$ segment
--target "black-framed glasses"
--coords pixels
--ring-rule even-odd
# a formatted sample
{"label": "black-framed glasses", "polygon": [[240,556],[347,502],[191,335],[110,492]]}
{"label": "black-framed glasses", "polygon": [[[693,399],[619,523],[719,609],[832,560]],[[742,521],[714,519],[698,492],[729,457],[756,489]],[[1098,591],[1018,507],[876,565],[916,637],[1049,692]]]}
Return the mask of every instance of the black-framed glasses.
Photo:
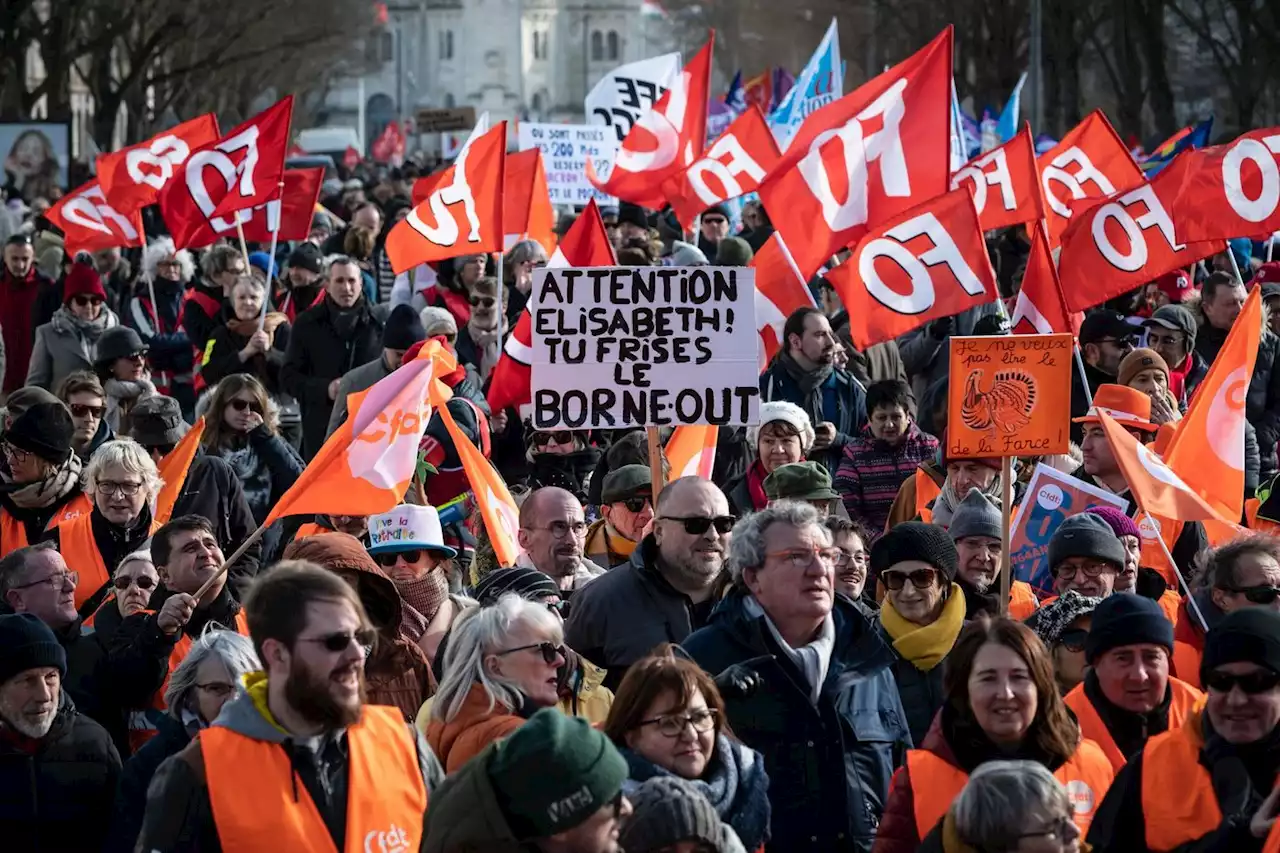
{"label": "black-framed glasses", "polygon": [[251,401],[238,398],[234,398],[228,401],[229,406],[238,412],[243,412],[247,409],[259,415],[263,414],[261,405],[256,401]]}
{"label": "black-framed glasses", "polygon": [[235,691],[235,685],[225,682],[210,682],[201,684],[199,683],[193,685],[198,689],[211,695],[216,698],[224,699],[231,696]]}
{"label": "black-framed glasses", "polygon": [[573,440],[573,432],[561,430],[562,431],[544,432],[539,432],[534,434],[533,439],[533,444],[538,447],[542,447],[553,442],[559,444],[570,444]]}
{"label": "black-framed glasses", "polygon": [[553,521],[548,525],[541,527],[529,527],[525,530],[540,530],[548,532],[556,539],[565,539],[572,534],[576,539],[585,537],[588,526],[584,521],[575,521],[571,523],[560,521]]}
{"label": "black-framed glasses", "polygon": [[646,506],[651,505],[651,498],[647,496],[639,496],[625,499],[621,502],[627,510],[633,513],[638,513],[644,510]]}
{"label": "black-framed glasses", "polygon": [[100,405],[96,406],[88,404],[78,403],[74,403],[67,406],[74,417],[83,418],[91,416],[100,420],[105,412],[105,405]]}
{"label": "black-framed glasses", "polygon": [[934,585],[938,576],[937,570],[932,568],[923,568],[911,572],[885,571],[881,573],[881,579],[889,590],[897,591],[903,589],[908,580],[916,590],[928,589]]}
{"label": "black-framed glasses", "polygon": [[1109,343],[1121,349],[1133,349],[1135,345],[1136,339],[1132,337],[1116,338],[1117,337],[1102,338],[1094,343],[1100,344]]}
{"label": "black-framed glasses", "polygon": [[127,497],[133,497],[137,495],[143,484],[138,482],[123,482],[99,481],[95,487],[98,493],[108,497],[117,494]]}
{"label": "black-framed glasses", "polygon": [[1054,571],[1055,576],[1062,580],[1071,580],[1079,573],[1088,578],[1096,578],[1106,571],[1118,572],[1120,568],[1110,563],[1100,562],[1086,562],[1079,566],[1067,564],[1058,566]]}
{"label": "black-framed glasses", "polygon": [[1074,653],[1079,653],[1083,651],[1085,647],[1089,633],[1088,630],[1081,628],[1072,628],[1062,631],[1059,636],[1055,644],[1061,646]]}
{"label": "black-framed glasses", "polygon": [[78,585],[79,576],[77,571],[72,570],[57,572],[39,580],[20,585],[16,585],[10,588],[17,590],[26,589],[45,584],[56,590],[61,588],[65,583],[69,582],[73,587]]}
{"label": "black-framed glasses", "polygon": [[537,650],[546,664],[554,664],[558,658],[564,656],[564,646],[547,641],[504,650],[496,653],[500,657],[523,651]]}
{"label": "black-framed glasses", "polygon": [[371,628],[364,628],[353,632],[337,632],[313,638],[298,637],[298,641],[318,644],[331,653],[340,653],[344,651],[354,642],[363,652],[367,656],[372,648],[376,638],[376,631]]}
{"label": "black-framed glasses", "polygon": [[1224,591],[1242,595],[1251,603],[1261,605],[1271,605],[1280,597],[1280,588],[1269,585],[1254,586],[1234,588],[1230,587],[1223,587]]}
{"label": "black-framed glasses", "polygon": [[156,586],[156,581],[148,575],[142,575],[137,577],[117,576],[112,580],[112,584],[115,589],[119,591],[127,590],[130,586],[135,585],[140,589],[145,591],[150,590]]}
{"label": "black-framed glasses", "polygon": [[704,224],[715,226],[720,226],[728,223],[726,218],[715,216],[708,217],[704,216],[701,221]]}
{"label": "black-framed glasses", "polygon": [[1216,670],[1210,672],[1204,680],[1206,688],[1220,693],[1227,693],[1237,686],[1247,695],[1255,695],[1268,692],[1280,685],[1280,674],[1269,670],[1260,670],[1242,675],[1238,675]]}
{"label": "black-framed glasses", "polygon": [[145,361],[146,351],[137,351],[121,357],[124,359],[136,362]]}
{"label": "black-framed glasses", "polygon": [[659,733],[664,737],[673,738],[679,737],[686,727],[691,726],[696,733],[704,733],[714,728],[717,716],[716,710],[712,708],[704,708],[681,714],[668,714],[644,720],[639,721],[638,726],[656,726]]}
{"label": "black-framed glasses", "polygon": [[869,563],[869,556],[865,550],[852,552],[841,549],[837,549],[837,554],[835,560],[835,564],[837,568],[846,568],[851,566],[864,567]]}
{"label": "black-framed glasses", "polygon": [[422,557],[424,549],[407,549],[401,551],[380,553],[374,556],[375,563],[384,568],[389,568],[394,566],[397,562],[398,558],[403,558],[405,562],[410,564],[417,563]]}
{"label": "black-framed glasses", "polygon": [[76,307],[84,307],[92,305],[94,307],[102,305],[105,300],[101,297],[94,295],[77,294],[70,299]]}
{"label": "black-framed glasses", "polygon": [[469,302],[472,307],[477,307],[492,308],[496,303],[496,298],[491,297],[469,296]]}
{"label": "black-framed glasses", "polygon": [[732,530],[736,520],[733,516],[725,515],[712,517],[699,516],[695,517],[685,517],[663,516],[659,520],[678,522],[682,524],[686,533],[693,535],[704,535],[713,525],[718,534],[724,536]]}
{"label": "black-framed glasses", "polygon": [[1042,830],[1019,834],[1018,839],[1041,837],[1061,841],[1076,837],[1078,832],[1071,817],[1058,817]]}
{"label": "black-framed glasses", "polygon": [[0,446],[0,451],[12,461],[22,464],[29,458],[31,452],[17,448],[7,442]]}

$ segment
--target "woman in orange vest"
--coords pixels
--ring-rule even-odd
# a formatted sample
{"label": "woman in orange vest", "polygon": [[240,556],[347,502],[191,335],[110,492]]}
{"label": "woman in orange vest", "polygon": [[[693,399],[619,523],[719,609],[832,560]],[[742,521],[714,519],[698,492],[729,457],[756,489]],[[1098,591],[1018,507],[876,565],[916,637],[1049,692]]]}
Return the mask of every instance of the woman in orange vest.
{"label": "woman in orange vest", "polygon": [[1200,691],[1168,675],[1173,645],[1173,628],[1157,603],[1143,596],[1115,593],[1095,607],[1085,650],[1090,668],[1083,683],[1068,693],[1064,701],[1075,713],[1083,734],[1101,747],[1116,770],[1124,766],[1128,757],[1141,750],[1149,737],[1180,727],[1204,696]]}
{"label": "woman in orange vest", "polygon": [[[963,593],[966,604],[966,618],[971,619],[981,613],[996,615],[1000,613],[999,596],[1002,582],[999,576],[1002,547],[1002,513],[989,498],[978,490],[971,490],[952,517],[948,530],[958,552],[959,566],[956,582]],[[1029,583],[1012,579],[1007,612],[1010,617],[1023,622],[1039,608],[1039,602]]]}
{"label": "woman in orange vest", "polygon": [[973,623],[961,635],[951,653],[944,678],[946,701],[920,748],[908,751],[905,765],[895,773],[873,849],[874,853],[913,853],[949,810],[974,769],[989,761],[1011,759],[1033,760],[1045,766],[1066,788],[1072,804],[1072,817],[1081,831],[1087,831],[1095,808],[1112,782],[1113,768],[1099,747],[1082,736],[1080,729],[1057,693],[1048,652],[1029,627],[1007,618]]}
{"label": "woman in orange vest", "polygon": [[70,568],[80,574],[74,602],[82,614],[94,613],[110,591],[110,580],[120,561],[127,555],[139,550],[152,532],[153,522],[150,507],[162,483],[155,463],[145,449],[131,439],[117,439],[103,445],[95,454],[86,469],[86,491],[94,505],[91,512],[61,522],[45,535],[45,539],[55,542]]}
{"label": "woman in orange vest", "polygon": [[2,447],[8,470],[3,477],[5,488],[0,494],[0,557],[40,540],[46,532],[59,523],[89,512],[92,505],[79,486],[83,463],[72,450],[73,422],[67,407],[58,401],[34,404],[16,418],[5,432]]}
{"label": "woman in orange vest", "polygon": [[1151,738],[1141,752],[1131,757],[1099,807],[1088,838],[1096,853],[1144,853],[1148,851],[1219,850],[1235,853],[1260,853],[1264,848],[1267,826],[1255,834],[1249,825],[1280,778],[1280,614],[1260,608],[1249,608],[1229,614],[1207,634],[1200,673],[1208,692],[1202,709],[1192,713],[1182,727]]}

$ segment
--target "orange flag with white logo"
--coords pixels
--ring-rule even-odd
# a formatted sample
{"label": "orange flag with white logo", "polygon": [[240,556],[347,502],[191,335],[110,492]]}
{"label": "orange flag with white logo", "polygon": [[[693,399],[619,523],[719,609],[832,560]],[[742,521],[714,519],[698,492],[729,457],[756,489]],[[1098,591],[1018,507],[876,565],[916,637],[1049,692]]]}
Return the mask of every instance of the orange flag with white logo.
{"label": "orange flag with white logo", "polygon": [[672,479],[694,476],[710,480],[715,460],[719,427],[714,426],[682,425],[675,428],[663,451],[670,465]]}
{"label": "orange flag with white logo", "polygon": [[550,256],[556,245],[555,229],[555,214],[550,199],[541,152],[535,149],[507,154],[505,163],[503,215],[504,252],[519,240],[532,239],[539,243]]}
{"label": "orange flag with white logo", "polygon": [[1129,486],[1130,491],[1142,510],[1157,517],[1182,521],[1196,521],[1218,518],[1216,511],[1183,481],[1159,456],[1145,446],[1103,410],[1099,410],[1098,415],[1114,457]]}
{"label": "orange flag with white logo", "polygon": [[1244,501],[1244,445],[1246,425],[1246,399],[1261,339],[1263,308],[1260,287],[1255,287],[1249,295],[1238,317],[1169,444],[1165,457],[1170,468],[1225,519],[1235,522],[1242,518]]}
{"label": "orange flag with white logo", "polygon": [[471,487],[473,497],[483,519],[499,564],[504,567],[514,566],[519,552],[517,533],[519,527],[518,510],[505,483],[492,464],[470,441],[457,425],[446,404],[448,389],[439,382],[433,382],[430,394],[457,452]]}
{"label": "orange flag with white logo", "polygon": [[394,271],[398,274],[422,264],[462,255],[501,251],[503,247],[503,190],[506,150],[506,123],[502,122],[476,139],[460,153],[453,164],[423,181],[423,199],[387,236],[386,249]]}
{"label": "orange flag with white logo", "polygon": [[351,515],[366,515],[384,512],[400,503],[415,471],[419,445],[431,415],[434,397],[428,398],[433,376],[450,373],[458,367],[455,356],[434,339],[421,348],[418,356],[365,391],[347,396],[350,418],[329,437],[292,487],[282,496],[264,522],[264,527],[287,515],[317,513]]}
{"label": "orange flag with white logo", "polygon": [[153,514],[156,526],[164,525],[170,520],[174,507],[183,487],[190,466],[197,452],[206,424],[205,417],[200,417],[171,451],[160,460],[158,468],[163,484],[157,496],[156,508]]}
{"label": "orange flag with white logo", "polygon": [[756,320],[760,342],[760,367],[762,373],[782,347],[783,332],[786,320],[794,311],[802,307],[815,306],[812,294],[794,262],[780,233],[775,231],[754,256],[750,265],[755,271],[755,296]]}

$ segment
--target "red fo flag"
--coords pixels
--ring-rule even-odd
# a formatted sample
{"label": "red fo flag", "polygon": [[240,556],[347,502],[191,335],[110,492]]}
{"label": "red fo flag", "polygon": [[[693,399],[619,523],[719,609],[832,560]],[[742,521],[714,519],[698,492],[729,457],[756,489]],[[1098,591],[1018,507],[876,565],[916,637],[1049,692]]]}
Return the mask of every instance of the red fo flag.
{"label": "red fo flag", "polygon": [[95,179],[64,196],[46,213],[46,217],[64,233],[67,254],[73,257],[77,251],[94,251],[105,248],[142,246],[146,242],[139,212],[124,214],[111,205]]}
{"label": "red fo flag", "polygon": [[949,110],[952,74],[952,30],[950,26],[921,51],[842,98],[815,111],[805,121],[775,168],[758,190],[767,210],[786,212],[773,217],[802,275],[809,277],[836,251],[862,238],[869,229],[948,191],[950,147]]}
{"label": "red fo flag", "polygon": [[1068,312],[1062,292],[1057,270],[1048,245],[1048,238],[1042,223],[1036,222],[1032,232],[1032,243],[1019,293],[1015,305],[1011,322],[1012,334],[1031,334],[1078,333],[1082,315]]}
{"label": "red fo flag", "polygon": [[1038,221],[1045,216],[1035,156],[1035,148],[1029,124],[1025,124],[1022,130],[1010,141],[972,160],[956,172],[951,179],[951,188],[955,189],[967,182],[970,186],[984,231],[1007,227],[1012,225]]}
{"label": "red fo flag", "polygon": [[184,235],[183,246],[201,247],[210,245],[225,237],[234,237],[236,221],[240,222],[246,241],[270,243],[274,230],[279,230],[279,241],[305,240],[309,235],[324,176],[323,166],[304,169],[288,169],[284,174],[284,187],[281,198],[276,198],[250,209],[238,211],[230,217],[217,217],[202,224],[195,232]]}
{"label": "red fo flag", "polygon": [[879,226],[860,241],[848,260],[830,272],[826,279],[834,286],[849,314],[851,338],[859,350],[899,336],[931,320],[952,315],[997,299],[996,283],[971,193],[961,188],[938,197]]}
{"label": "red fo flag", "polygon": [[775,231],[755,255],[750,265],[755,271],[755,299],[756,319],[760,341],[760,364],[762,372],[782,348],[785,320],[797,309],[815,305],[812,294],[796,266],[780,234]]}
{"label": "red fo flag", "polygon": [[405,219],[393,227],[386,239],[387,253],[397,274],[422,264],[462,255],[501,251],[503,247],[503,192],[507,125],[502,121],[463,149],[454,163],[430,177],[431,183],[423,188],[424,198]]}
{"label": "red fo flag", "polygon": [[611,171],[605,180],[599,179],[591,161],[587,163],[587,175],[592,184],[602,192],[645,207],[660,208],[665,202],[661,186],[666,179],[676,177],[701,157],[705,147],[712,54],[716,35],[713,30],[707,43],[684,68],[681,74],[651,109],[642,114],[620,145]]}
{"label": "red fo flag", "polygon": [[1105,197],[1144,183],[1144,175],[1127,148],[1101,110],[1096,110],[1065,135],[1055,147],[1038,158],[1050,245],[1055,248],[1073,215],[1072,201]]}
{"label": "red fo flag", "polygon": [[767,173],[773,168],[780,156],[777,143],[759,107],[753,105],[732,123],[703,156],[682,174],[670,178],[663,183],[663,191],[681,223],[686,229],[691,227],[699,214],[709,207],[756,190]]}
{"label": "red fo flag", "polygon": [[1186,165],[1185,177],[1174,199],[1165,195],[1181,239],[1189,241],[1218,241],[1243,236],[1262,237],[1280,229],[1280,141],[1280,128],[1273,127],[1249,132],[1226,144],[1183,153],[1152,182],[1159,181],[1178,164]]}
{"label": "red fo flag", "polygon": [[182,167],[192,152],[215,142],[221,134],[214,114],[206,114],[190,120],[140,143],[111,153],[99,155],[96,160],[97,180],[112,207],[125,215],[157,201],[159,194],[175,176],[183,177]]}

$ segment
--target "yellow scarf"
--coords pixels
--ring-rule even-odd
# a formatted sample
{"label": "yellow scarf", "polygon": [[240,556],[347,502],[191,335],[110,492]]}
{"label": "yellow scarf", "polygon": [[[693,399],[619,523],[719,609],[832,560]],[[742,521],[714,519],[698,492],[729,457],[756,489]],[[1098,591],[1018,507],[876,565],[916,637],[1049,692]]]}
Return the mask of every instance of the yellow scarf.
{"label": "yellow scarf", "polygon": [[921,626],[907,620],[897,613],[892,604],[892,599],[886,596],[880,611],[881,624],[893,640],[893,646],[896,652],[922,672],[928,672],[942,661],[952,648],[962,627],[966,610],[963,592],[959,586],[953,583],[941,614],[932,624]]}
{"label": "yellow scarf", "polygon": [[612,553],[616,554],[626,559],[630,559],[638,543],[628,539],[619,534],[614,533],[606,522],[605,531],[608,538],[608,546]]}

